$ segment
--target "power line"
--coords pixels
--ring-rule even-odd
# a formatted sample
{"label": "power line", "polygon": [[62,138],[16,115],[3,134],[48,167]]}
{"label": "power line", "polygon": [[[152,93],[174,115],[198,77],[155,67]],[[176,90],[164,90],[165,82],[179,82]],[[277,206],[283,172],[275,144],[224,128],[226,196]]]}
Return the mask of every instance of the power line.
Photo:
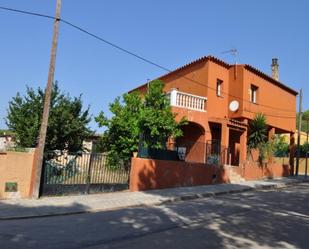
{"label": "power line", "polygon": [[[268,113],[262,112],[265,116],[275,117],[280,118],[295,119],[296,119],[296,116],[282,116]],[[242,110],[245,112],[256,113],[258,112],[251,111],[246,109]]]}
{"label": "power line", "polygon": [[[59,20],[68,25],[94,38],[119,50],[136,58],[154,66],[163,70],[169,73],[173,72],[173,70],[167,68],[146,58],[139,55],[109,41],[83,28],[72,23],[61,18],[59,18]],[[31,15],[43,17],[51,19],[56,19],[56,18],[48,15],[32,12],[21,10],[4,7],[0,7],[0,9],[11,11],[19,13]],[[178,76],[188,80],[194,83],[202,86],[214,91],[217,91],[217,89],[213,87],[208,86],[208,85],[209,84],[200,82],[183,75],[177,74]],[[294,112],[294,111],[286,109],[280,108],[275,108],[272,106],[259,103],[259,106],[261,106],[286,112]],[[223,91],[221,92],[226,95],[246,102],[251,103],[251,101],[231,94]]]}
{"label": "power line", "polygon": [[[105,39],[86,30],[63,19],[61,19],[61,21],[80,31],[85,33],[109,45],[115,48],[135,57],[161,69],[168,72],[169,73],[173,72],[173,70],[169,69],[154,62],[150,61],[150,60],[136,54],[113,43],[108,41]],[[208,85],[190,78],[179,74],[177,75],[188,80],[192,82],[212,90],[215,91],[218,89],[208,86]],[[232,97],[235,98],[251,103],[250,101],[231,94],[226,92],[222,91],[222,93]],[[290,110],[279,108],[275,108],[272,106],[265,105],[263,104],[258,104],[261,106],[268,107],[274,109],[276,109],[288,112],[295,112]]]}
{"label": "power line", "polygon": [[24,14],[37,16],[51,19],[57,19],[54,17],[49,15],[37,13],[36,12],[32,12],[21,10],[10,8],[5,7],[1,6],[0,5],[0,9],[13,12],[20,13]]}
{"label": "power line", "polygon": [[[136,54],[113,43],[108,41],[105,39],[86,30],[63,19],[61,19],[61,21],[74,28],[95,38],[115,48],[135,57],[143,61],[159,68],[170,73],[174,71],[172,70],[171,70],[154,62],[150,61],[150,60]],[[203,83],[190,78],[179,74],[177,75],[188,80],[194,83],[198,84],[202,86],[210,89],[216,92],[216,88],[211,87],[206,84]],[[275,108],[272,106],[265,105],[263,104],[258,104],[261,106],[267,107],[288,112],[295,112],[290,110],[279,108]],[[225,92],[222,91],[222,93],[232,97],[235,98],[251,103],[250,101],[233,95],[229,93]]]}
{"label": "power line", "polygon": [[88,31],[82,28],[67,21],[63,19],[61,19],[62,22],[74,28],[91,36],[113,47],[137,58],[143,61],[159,68],[166,71],[171,72],[173,72],[172,71],[158,64],[147,59],[132,52],[117,45],[113,43],[108,41],[103,38]]}
{"label": "power line", "polygon": [[[60,21],[68,25],[97,39],[119,50],[135,57],[161,69],[167,71],[172,72],[172,70],[170,70],[164,67],[145,58],[134,53],[115,44],[111,42],[107,41],[107,40],[76,25],[75,25],[72,23],[63,19],[59,18]],[[21,10],[4,7],[0,6],[0,9],[14,12],[31,15],[48,18],[51,19],[56,19],[55,17],[43,14]]]}

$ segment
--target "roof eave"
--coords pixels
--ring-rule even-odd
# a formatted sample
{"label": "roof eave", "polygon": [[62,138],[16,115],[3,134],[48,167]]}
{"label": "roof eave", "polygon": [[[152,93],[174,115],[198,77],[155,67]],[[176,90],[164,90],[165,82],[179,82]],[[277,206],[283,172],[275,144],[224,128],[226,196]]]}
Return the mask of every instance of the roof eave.
{"label": "roof eave", "polygon": [[[178,68],[163,75],[153,80],[159,79],[161,80],[165,78],[174,74],[178,73],[183,70],[197,64],[198,63],[204,62],[211,61],[215,63],[228,69],[232,66],[231,65],[213,56],[209,55],[208,56],[204,56],[191,62],[184,65]],[[146,86],[147,84],[148,83],[144,83],[144,84],[137,87],[132,90],[129,91],[129,93],[136,91]]]}
{"label": "roof eave", "polygon": [[295,90],[276,80],[270,76],[266,74],[254,67],[250,65],[246,64],[243,64],[244,68],[250,71],[272,83],[281,88],[291,93],[296,96],[297,94],[298,96],[298,92]]}

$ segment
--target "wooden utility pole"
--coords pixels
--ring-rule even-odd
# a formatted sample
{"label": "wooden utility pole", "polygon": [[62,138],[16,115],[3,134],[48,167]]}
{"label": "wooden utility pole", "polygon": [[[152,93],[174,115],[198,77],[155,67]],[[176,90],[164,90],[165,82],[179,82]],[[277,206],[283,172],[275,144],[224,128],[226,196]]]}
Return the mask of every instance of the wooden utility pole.
{"label": "wooden utility pole", "polygon": [[[308,156],[309,152],[307,149],[306,154],[306,164],[305,175],[307,178],[308,163]],[[309,144],[308,138],[309,136],[309,116],[307,119],[307,147]]]}
{"label": "wooden utility pole", "polygon": [[43,164],[43,159],[45,143],[48,123],[49,114],[50,108],[51,96],[53,84],[55,68],[56,55],[58,39],[58,32],[60,19],[61,0],[57,0],[56,7],[56,12],[54,22],[53,33],[52,44],[49,69],[48,78],[46,87],[45,92],[44,106],[42,119],[41,124],[39,137],[39,141],[36,149],[35,168],[35,173],[33,181],[33,190],[32,194],[33,198],[38,198],[39,194]]}
{"label": "wooden utility pole", "polygon": [[296,174],[294,175],[298,176],[299,171],[299,167],[300,151],[300,143],[301,131],[302,115],[302,89],[300,89],[299,102],[299,116],[298,131],[297,146],[297,150],[296,167]]}

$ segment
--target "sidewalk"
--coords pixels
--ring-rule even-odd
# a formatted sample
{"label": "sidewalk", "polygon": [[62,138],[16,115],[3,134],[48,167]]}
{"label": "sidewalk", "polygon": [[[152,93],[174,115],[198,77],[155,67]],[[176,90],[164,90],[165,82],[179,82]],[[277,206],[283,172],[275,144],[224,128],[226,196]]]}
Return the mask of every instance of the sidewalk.
{"label": "sidewalk", "polygon": [[279,178],[270,180],[256,181],[249,181],[237,184],[228,184],[208,185],[192,187],[173,188],[167,189],[138,192],[131,192],[127,191],[123,192],[107,193],[87,195],[56,197],[47,197],[36,200],[23,199],[21,200],[0,200],[0,220],[17,219],[21,219],[37,217],[42,217],[73,214],[104,211],[139,206],[147,206],[156,205],[183,200],[195,199],[253,190],[263,189],[282,188],[306,181],[304,177],[291,177],[287,178]]}

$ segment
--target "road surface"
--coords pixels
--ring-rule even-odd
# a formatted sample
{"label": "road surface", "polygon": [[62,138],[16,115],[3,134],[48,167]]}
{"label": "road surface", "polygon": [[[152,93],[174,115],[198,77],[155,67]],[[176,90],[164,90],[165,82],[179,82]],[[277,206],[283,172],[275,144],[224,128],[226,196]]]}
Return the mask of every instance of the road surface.
{"label": "road surface", "polygon": [[0,249],[23,248],[47,249],[84,248],[90,249],[101,248],[152,248],[156,249],[163,248],[259,248],[309,248],[309,182],[283,189],[246,192],[236,194],[224,195],[217,197],[185,201],[152,207],[140,207],[104,212],[62,216],[16,220],[0,221]]}

